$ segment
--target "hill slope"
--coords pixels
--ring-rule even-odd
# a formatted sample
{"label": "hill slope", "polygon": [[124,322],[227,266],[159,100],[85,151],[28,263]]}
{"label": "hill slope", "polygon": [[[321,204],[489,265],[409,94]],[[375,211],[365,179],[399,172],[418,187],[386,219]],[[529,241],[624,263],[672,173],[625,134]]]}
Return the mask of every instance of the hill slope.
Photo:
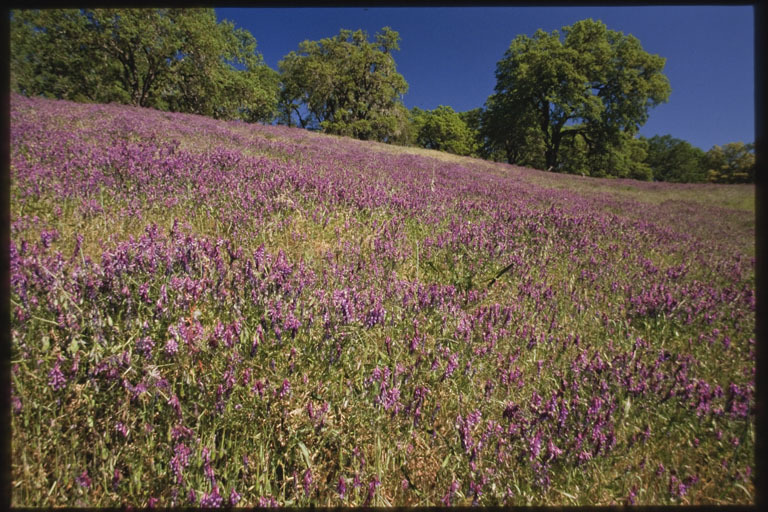
{"label": "hill slope", "polygon": [[327,136],[290,128],[250,125],[113,105],[84,105],[13,96],[11,100],[11,212],[13,503],[18,506],[190,505],[337,505],[750,503],[754,437],[754,235],[752,186],[676,185],[564,176],[432,152]]}

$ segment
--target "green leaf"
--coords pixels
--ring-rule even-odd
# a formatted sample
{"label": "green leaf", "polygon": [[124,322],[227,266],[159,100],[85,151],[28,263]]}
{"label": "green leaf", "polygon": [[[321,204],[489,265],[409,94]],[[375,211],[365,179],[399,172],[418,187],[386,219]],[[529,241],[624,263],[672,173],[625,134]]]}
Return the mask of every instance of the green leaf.
{"label": "green leaf", "polygon": [[309,452],[307,448],[303,442],[299,441],[298,440],[298,445],[300,449],[306,465],[307,465],[307,468],[311,468],[311,461]]}
{"label": "green leaf", "polygon": [[73,337],[68,347],[68,353],[73,356],[78,352],[79,348],[79,341],[78,339]]}

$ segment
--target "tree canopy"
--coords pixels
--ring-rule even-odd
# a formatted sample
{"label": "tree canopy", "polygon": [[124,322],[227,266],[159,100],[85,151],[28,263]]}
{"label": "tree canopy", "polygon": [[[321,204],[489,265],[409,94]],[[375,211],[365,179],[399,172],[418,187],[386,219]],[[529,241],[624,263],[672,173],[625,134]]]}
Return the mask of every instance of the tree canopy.
{"label": "tree canopy", "polygon": [[754,143],[733,142],[722,146],[715,145],[705,154],[704,161],[707,172],[707,181],[719,183],[755,183],[755,164]]}
{"label": "tree canopy", "polygon": [[297,125],[307,128],[321,129],[327,133],[384,141],[396,139],[407,126],[407,110],[402,106],[401,95],[407,91],[408,85],[402,75],[397,72],[392,52],[398,50],[399,34],[386,26],[375,37],[373,42],[369,42],[367,32],[342,30],[337,36],[316,41],[304,41],[299,46],[299,50],[289,53],[279,64],[282,80],[280,108],[281,123],[292,125],[295,117]]}
{"label": "tree canopy", "polygon": [[666,59],[645,52],[636,37],[610,30],[601,22],[588,19],[549,33],[539,30],[531,37],[521,35],[515,38],[497,66],[495,92],[486,103],[486,131],[495,147],[504,148],[510,163],[529,163],[518,159],[531,157],[530,153],[540,153],[545,167],[552,170],[561,170],[560,150],[565,145],[573,145],[575,139],[580,138],[589,156],[605,155],[622,144],[622,133],[634,135],[647,119],[649,109],[668,99],[671,86],[662,71]]}
{"label": "tree canopy", "polygon": [[415,143],[421,147],[443,151],[465,156],[474,154],[475,148],[475,135],[459,113],[455,112],[450,106],[439,105],[435,110],[427,111],[415,107],[411,112],[415,135]]}
{"label": "tree canopy", "polygon": [[256,41],[250,33],[227,22],[217,23],[213,9],[51,9],[47,10],[14,10],[11,19],[11,88],[23,94],[93,102],[119,102],[140,106],[202,114],[222,119],[269,120],[274,117],[277,105],[278,82],[277,73],[264,65],[261,55],[256,52]]}
{"label": "tree canopy", "polygon": [[703,182],[706,178],[706,172],[704,168],[704,151],[683,140],[667,135],[661,136],[657,135],[647,139],[648,147],[647,156],[645,161],[652,170],[653,178],[658,181],[673,182]]}

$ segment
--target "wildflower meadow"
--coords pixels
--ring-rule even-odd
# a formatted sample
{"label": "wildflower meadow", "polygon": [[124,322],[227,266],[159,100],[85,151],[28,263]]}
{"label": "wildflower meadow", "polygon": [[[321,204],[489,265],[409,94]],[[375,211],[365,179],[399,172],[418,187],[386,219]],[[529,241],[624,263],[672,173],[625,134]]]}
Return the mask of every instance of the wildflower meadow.
{"label": "wildflower meadow", "polygon": [[13,506],[365,506],[742,504],[754,501],[755,337],[754,185],[663,184],[562,175],[424,150],[354,140],[292,128],[233,122],[133,107],[25,98],[11,95],[11,360],[12,502]]}

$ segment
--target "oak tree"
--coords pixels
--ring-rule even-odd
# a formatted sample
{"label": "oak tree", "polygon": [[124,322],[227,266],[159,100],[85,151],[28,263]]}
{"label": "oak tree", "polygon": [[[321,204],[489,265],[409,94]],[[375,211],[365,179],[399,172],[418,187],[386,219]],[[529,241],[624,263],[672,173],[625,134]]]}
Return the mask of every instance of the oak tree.
{"label": "oak tree", "polygon": [[462,117],[449,106],[440,105],[436,109],[426,111],[415,107],[412,111],[412,123],[414,124],[415,142],[418,146],[465,156],[474,154],[475,148],[475,138],[474,134]]}
{"label": "oak tree", "polygon": [[353,31],[344,29],[334,37],[300,43],[299,50],[289,53],[279,63],[282,85],[280,104],[280,122],[290,125],[296,124],[305,128],[320,129],[327,133],[383,141],[396,139],[405,128],[407,122],[401,99],[408,86],[402,75],[397,72],[393,52],[399,49],[399,34],[385,26],[370,43],[367,33],[361,30]]}
{"label": "oak tree", "polygon": [[40,95],[77,101],[118,102],[139,106],[201,114],[226,119],[271,120],[277,110],[278,76],[264,64],[261,55],[256,52],[256,41],[250,33],[227,22],[217,23],[214,9],[50,9],[11,11],[11,88],[26,95]]}
{"label": "oak tree", "polygon": [[610,30],[602,22],[588,19],[549,33],[539,29],[532,37],[521,35],[514,39],[496,69],[497,82],[494,95],[487,102],[488,124],[495,127],[490,133],[496,146],[506,147],[510,163],[521,156],[510,149],[525,144],[543,146],[543,164],[549,170],[561,170],[560,150],[563,145],[570,144],[578,137],[592,156],[603,154],[622,144],[622,132],[633,136],[647,119],[649,109],[668,99],[670,88],[668,80],[662,72],[666,59],[645,52],[638,39],[633,36]]}

